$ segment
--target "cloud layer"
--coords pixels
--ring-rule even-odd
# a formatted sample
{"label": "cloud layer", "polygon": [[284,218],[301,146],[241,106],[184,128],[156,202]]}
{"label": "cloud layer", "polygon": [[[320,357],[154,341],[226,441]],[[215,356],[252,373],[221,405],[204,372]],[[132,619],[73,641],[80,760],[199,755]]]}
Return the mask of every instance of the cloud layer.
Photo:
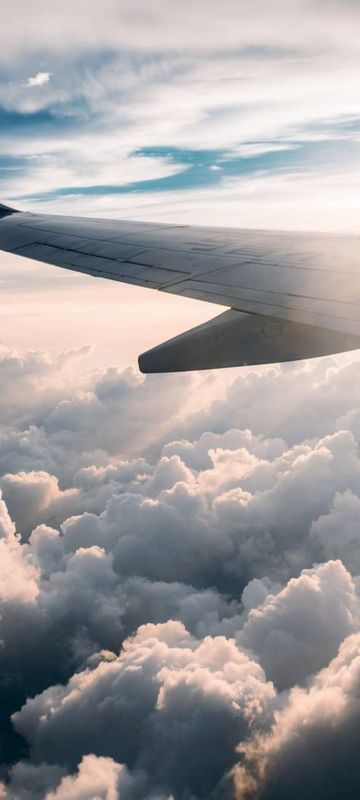
{"label": "cloud layer", "polygon": [[[1,681],[3,749],[7,769],[3,776],[3,796],[23,800],[92,798],[121,799],[248,798],[305,797],[316,780],[320,797],[333,798],[333,786],[345,785],[348,798],[356,797],[356,776],[354,772],[359,621],[358,532],[360,518],[357,395],[348,388],[359,366],[356,354],[288,366],[238,370],[230,374],[220,396],[216,376],[197,375],[139,378],[129,370],[80,375],[62,382],[63,370],[78,353],[52,359],[44,354],[20,356],[3,351],[4,423],[0,446],[1,484]],[[9,403],[9,394],[25,382],[29,389],[26,402]],[[322,760],[330,748],[337,782],[331,782]],[[260,381],[267,398],[266,418],[258,398]],[[196,405],[203,392],[207,401],[201,414]],[[320,752],[311,769],[306,768],[315,749]],[[289,411],[278,407],[283,391]],[[79,393],[79,382],[88,389]]]}

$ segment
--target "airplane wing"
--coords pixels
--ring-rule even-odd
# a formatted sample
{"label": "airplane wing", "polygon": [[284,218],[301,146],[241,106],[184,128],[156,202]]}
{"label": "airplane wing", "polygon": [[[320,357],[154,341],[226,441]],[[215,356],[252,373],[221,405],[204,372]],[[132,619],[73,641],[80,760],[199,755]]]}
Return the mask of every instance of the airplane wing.
{"label": "airplane wing", "polygon": [[71,270],[227,306],[229,310],[209,321],[141,355],[138,363],[143,372],[177,371],[294,360],[360,348],[360,240],[357,236],[253,230],[120,221],[25,213],[0,205],[0,249]]}

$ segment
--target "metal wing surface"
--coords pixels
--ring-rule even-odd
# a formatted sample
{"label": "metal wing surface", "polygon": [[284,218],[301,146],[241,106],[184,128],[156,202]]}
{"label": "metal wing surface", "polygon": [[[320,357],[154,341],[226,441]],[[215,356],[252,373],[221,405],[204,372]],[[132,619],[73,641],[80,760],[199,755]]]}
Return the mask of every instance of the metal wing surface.
{"label": "metal wing surface", "polygon": [[0,205],[0,249],[74,271],[228,306],[231,310],[141,356],[139,361],[141,370],[150,372],[208,368],[303,358],[360,347],[360,239],[355,236],[207,227],[94,219],[25,213]]}

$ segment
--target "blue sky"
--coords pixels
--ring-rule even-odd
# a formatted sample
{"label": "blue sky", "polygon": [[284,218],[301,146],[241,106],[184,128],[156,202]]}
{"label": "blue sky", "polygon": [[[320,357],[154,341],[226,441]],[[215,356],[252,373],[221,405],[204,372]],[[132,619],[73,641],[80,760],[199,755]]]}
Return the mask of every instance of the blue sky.
{"label": "blue sky", "polygon": [[[0,36],[0,194],[5,202],[56,211],[66,209],[81,213],[155,217],[171,213],[181,220],[185,203],[190,203],[193,222],[234,224],[237,209],[245,224],[266,226],[292,225],[286,202],[290,186],[293,225],[316,225],[312,203],[316,194],[319,211],[317,227],[326,227],[326,207],[330,214],[328,227],[334,227],[333,205],[343,206],[341,179],[348,196],[357,197],[360,156],[359,62],[357,56],[357,5],[351,2],[324,4],[320,1],[278,3],[273,15],[261,0],[256,0],[245,16],[234,2],[227,0],[220,21],[213,1],[209,3],[205,20],[196,5],[189,17],[188,4],[158,2],[156,10],[107,0],[103,12],[87,19],[80,1],[70,29],[67,11],[48,13],[42,0],[36,6],[45,14],[48,36],[37,26],[21,0],[17,0],[19,19],[16,34],[6,20]],[[261,198],[275,193],[279,212],[264,219]],[[294,208],[294,181],[299,180],[298,209]],[[354,211],[348,226],[353,224],[359,209],[354,199]],[[253,196],[259,186],[259,208]],[[341,211],[337,227],[344,225]]]}
{"label": "blue sky", "polygon": [[[159,158],[178,169],[174,174],[119,184],[91,184],[87,186],[65,185],[51,191],[41,191],[33,195],[20,196],[18,200],[31,201],[40,201],[70,196],[94,195],[102,196],[140,192],[156,192],[197,189],[220,186],[225,178],[247,175],[271,174],[306,169],[330,169],[335,170],[352,169],[352,163],[360,162],[360,142],[353,141],[347,142],[345,146],[342,138],[331,141],[309,143],[301,141],[289,142],[288,147],[278,148],[276,142],[246,142],[243,146],[249,148],[249,155],[238,155],[230,150],[218,150],[186,149],[166,147],[143,148],[129,155],[141,159]],[[27,159],[4,157],[0,160],[0,170],[6,171],[8,179],[13,175],[16,177],[27,168]],[[45,124],[49,122],[47,114],[39,114],[35,117],[45,118]],[[359,126],[360,138],[360,121],[355,121]],[[256,153],[251,153],[253,147]]]}

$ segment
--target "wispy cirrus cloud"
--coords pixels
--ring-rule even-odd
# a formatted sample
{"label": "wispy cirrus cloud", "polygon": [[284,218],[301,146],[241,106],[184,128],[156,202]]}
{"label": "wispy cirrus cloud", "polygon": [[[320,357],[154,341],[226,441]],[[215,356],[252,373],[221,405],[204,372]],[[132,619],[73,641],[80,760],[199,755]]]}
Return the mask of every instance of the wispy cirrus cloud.
{"label": "wispy cirrus cloud", "polygon": [[[213,172],[213,182],[220,188],[225,177],[220,169],[189,172],[186,160],[191,153],[217,151],[231,163],[235,154],[245,161],[268,151],[267,169],[288,169],[288,148],[301,146],[292,164],[302,166],[302,147],[314,141],[323,152],[323,171],[335,169],[350,144],[355,148],[359,138],[358,89],[360,70],[356,47],[359,11],[355,4],[332,2],[325,13],[322,2],[278,2],[275,17],[260,0],[245,12],[240,4],[227,0],[220,18],[215,2],[208,5],[206,20],[197,5],[160,4],[151,11],[142,3],[137,11],[125,3],[120,7],[108,0],[105,14],[81,15],[80,6],[58,17],[56,11],[46,17],[52,45],[51,55],[36,18],[41,12],[41,2],[31,20],[21,2],[17,2],[20,22],[14,33],[3,29],[3,79],[0,83],[0,104],[3,108],[2,151],[9,161],[2,193],[8,198],[39,194],[39,187],[72,197],[71,189],[95,186],[105,198],[110,186],[129,192],[159,192],[162,178],[184,172],[184,187],[188,192],[208,185],[207,173]],[[137,166],[135,153],[164,148],[182,151],[182,157],[165,168],[163,158],[151,165],[146,157]],[[6,59],[6,42],[9,36],[14,38],[11,72]],[[24,85],[23,75],[35,61],[42,68]],[[310,169],[317,165],[317,156],[308,149],[304,156]],[[12,173],[11,158],[21,155],[22,164]],[[354,169],[359,154],[348,151],[348,162]],[[28,82],[41,86],[41,92],[29,91]],[[327,142],[333,142],[332,153],[327,155]],[[169,181],[169,188],[176,190],[180,185]]]}

